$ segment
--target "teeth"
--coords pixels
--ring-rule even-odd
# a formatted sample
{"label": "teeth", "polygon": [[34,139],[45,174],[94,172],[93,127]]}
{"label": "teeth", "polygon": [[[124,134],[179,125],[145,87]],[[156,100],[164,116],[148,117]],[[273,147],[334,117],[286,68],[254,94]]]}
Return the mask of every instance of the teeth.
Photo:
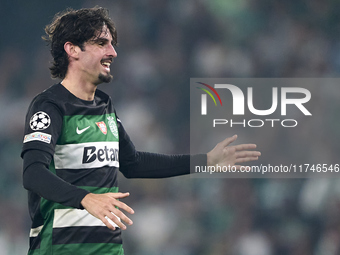
{"label": "teeth", "polygon": [[103,62],[102,65],[109,67],[110,67],[110,64],[112,63],[107,62]]}

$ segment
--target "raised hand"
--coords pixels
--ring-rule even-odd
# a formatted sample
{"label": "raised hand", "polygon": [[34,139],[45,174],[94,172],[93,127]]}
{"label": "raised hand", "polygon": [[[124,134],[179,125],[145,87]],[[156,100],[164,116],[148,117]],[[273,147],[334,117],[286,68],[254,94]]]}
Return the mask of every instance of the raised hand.
{"label": "raised hand", "polygon": [[242,166],[237,164],[251,161],[258,160],[258,157],[262,154],[258,151],[251,151],[256,148],[256,144],[243,144],[231,146],[229,145],[237,139],[237,135],[227,138],[215,146],[214,149],[207,153],[207,166],[217,166],[215,165],[223,166],[234,166],[238,169]]}

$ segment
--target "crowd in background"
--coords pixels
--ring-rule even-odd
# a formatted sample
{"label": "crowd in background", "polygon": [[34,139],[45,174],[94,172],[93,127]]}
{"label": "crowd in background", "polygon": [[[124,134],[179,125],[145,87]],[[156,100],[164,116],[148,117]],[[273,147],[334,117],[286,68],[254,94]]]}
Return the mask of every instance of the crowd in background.
{"label": "crowd in background", "polygon": [[[118,1],[100,0],[43,2],[39,4],[29,1],[18,0],[1,2],[0,82],[0,255],[25,254],[28,248],[28,237],[30,226],[26,192],[22,186],[22,162],[20,158],[25,115],[28,105],[35,95],[58,81],[51,80],[48,68],[51,60],[49,50],[40,38],[43,34],[43,28],[52,18],[55,13],[69,7],[74,8],[100,6],[108,8],[118,30],[118,55],[111,67],[114,78],[112,83],[99,86],[113,98],[118,114],[137,149],[146,151],[166,153],[189,153],[189,85],[191,77],[337,77],[340,71],[340,2],[333,0],[270,1],[266,0],[174,0]],[[340,254],[340,179],[198,179],[187,176],[160,180],[127,180],[120,175],[120,191],[129,191],[131,196],[124,200],[137,212],[132,218],[135,223],[123,233],[126,254],[137,255],[218,255],[222,254],[245,255],[332,255]],[[328,148],[324,137],[311,137],[301,134],[302,141],[315,149],[314,153],[324,153],[329,160],[337,159],[340,147]],[[340,124],[334,113],[326,117],[325,123],[312,127],[322,133],[323,125],[332,125],[339,130]],[[337,101],[340,89],[328,94],[330,101]],[[330,139],[340,140],[340,132],[335,132]],[[307,162],[312,155],[302,154]]]}

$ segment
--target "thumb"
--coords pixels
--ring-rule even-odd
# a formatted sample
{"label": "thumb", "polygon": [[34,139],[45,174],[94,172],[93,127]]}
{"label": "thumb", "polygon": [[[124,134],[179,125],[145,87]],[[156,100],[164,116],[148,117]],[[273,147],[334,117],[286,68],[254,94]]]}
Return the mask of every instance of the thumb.
{"label": "thumb", "polygon": [[222,146],[225,147],[227,146],[236,140],[238,136],[236,135],[234,135],[234,136],[226,138],[223,142],[222,140]]}
{"label": "thumb", "polygon": [[115,198],[124,198],[129,196],[131,194],[129,192],[121,193],[122,192],[114,193],[111,192],[110,195],[111,195]]}

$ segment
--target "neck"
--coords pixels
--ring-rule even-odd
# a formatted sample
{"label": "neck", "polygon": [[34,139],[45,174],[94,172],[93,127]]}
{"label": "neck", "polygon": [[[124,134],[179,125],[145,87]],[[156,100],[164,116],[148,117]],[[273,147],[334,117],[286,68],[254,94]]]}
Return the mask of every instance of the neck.
{"label": "neck", "polygon": [[80,79],[73,79],[69,77],[66,76],[64,80],[60,83],[74,95],[79,98],[83,100],[92,101],[94,98],[95,92],[97,87],[98,86],[94,84]]}

